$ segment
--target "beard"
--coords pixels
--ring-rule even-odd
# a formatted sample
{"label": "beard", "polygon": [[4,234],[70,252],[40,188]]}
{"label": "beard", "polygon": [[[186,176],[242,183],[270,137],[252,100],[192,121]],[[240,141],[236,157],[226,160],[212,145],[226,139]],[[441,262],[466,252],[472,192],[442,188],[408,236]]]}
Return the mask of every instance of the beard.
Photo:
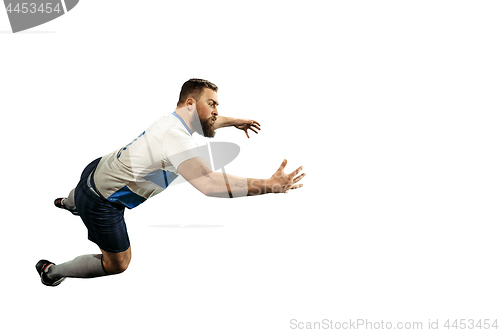
{"label": "beard", "polygon": [[213,124],[211,123],[213,118],[209,118],[202,121],[201,122],[203,136],[209,138],[213,138],[215,135],[215,130]]}

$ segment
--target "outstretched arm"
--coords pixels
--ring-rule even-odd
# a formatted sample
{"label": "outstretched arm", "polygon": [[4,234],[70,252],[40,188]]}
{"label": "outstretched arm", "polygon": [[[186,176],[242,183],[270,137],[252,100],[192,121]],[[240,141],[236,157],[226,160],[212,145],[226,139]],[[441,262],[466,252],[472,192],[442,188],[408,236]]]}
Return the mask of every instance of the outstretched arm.
{"label": "outstretched arm", "polygon": [[224,127],[234,126],[239,129],[243,130],[246,134],[249,139],[248,128],[257,134],[260,129],[260,124],[256,121],[249,119],[242,119],[234,118],[230,117],[218,116],[213,128],[217,129]]}
{"label": "outstretched arm", "polygon": [[303,184],[296,184],[306,175],[303,173],[297,176],[302,169],[302,167],[287,175],[284,171],[287,161],[285,160],[276,172],[268,179],[260,179],[244,178],[223,173],[214,172],[208,168],[203,158],[195,157],[184,162],[178,167],[178,171],[188,182],[205,195],[215,197],[229,197],[229,198],[270,193],[286,193],[291,189],[301,188]]}

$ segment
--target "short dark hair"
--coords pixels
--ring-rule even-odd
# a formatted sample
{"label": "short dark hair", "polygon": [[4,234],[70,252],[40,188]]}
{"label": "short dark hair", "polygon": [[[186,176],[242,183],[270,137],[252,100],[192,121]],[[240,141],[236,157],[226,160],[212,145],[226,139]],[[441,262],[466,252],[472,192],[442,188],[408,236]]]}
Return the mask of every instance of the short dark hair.
{"label": "short dark hair", "polygon": [[181,89],[179,100],[177,105],[180,106],[185,103],[185,102],[189,97],[193,97],[196,100],[198,100],[199,96],[205,87],[217,92],[218,88],[216,85],[206,80],[200,79],[190,79],[184,83]]}

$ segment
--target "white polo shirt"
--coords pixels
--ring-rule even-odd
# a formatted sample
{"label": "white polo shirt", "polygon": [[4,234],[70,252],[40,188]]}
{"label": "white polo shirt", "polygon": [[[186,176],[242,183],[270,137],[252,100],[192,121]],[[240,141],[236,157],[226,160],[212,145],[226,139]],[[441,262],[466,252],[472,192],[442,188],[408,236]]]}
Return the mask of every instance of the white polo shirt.
{"label": "white polo shirt", "polygon": [[180,164],[186,160],[201,155],[198,146],[184,122],[175,112],[165,114],[128,145],[103,157],[100,161],[94,173],[94,180],[98,191],[108,200],[112,202],[117,202],[128,208],[134,208],[149,198],[163,191],[178,176],[177,169]]}

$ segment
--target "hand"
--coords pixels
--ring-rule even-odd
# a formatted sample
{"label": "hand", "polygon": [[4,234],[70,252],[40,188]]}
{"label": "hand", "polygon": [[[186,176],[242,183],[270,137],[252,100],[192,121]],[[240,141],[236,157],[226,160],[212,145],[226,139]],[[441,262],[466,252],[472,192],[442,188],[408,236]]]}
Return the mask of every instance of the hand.
{"label": "hand", "polygon": [[298,182],[305,176],[305,172],[298,176],[297,175],[303,168],[302,166],[297,169],[289,174],[284,173],[284,169],[287,164],[287,160],[285,159],[277,171],[273,175],[270,179],[270,185],[273,193],[287,193],[291,189],[295,189],[299,188],[303,186],[302,184],[295,184]]}
{"label": "hand", "polygon": [[261,131],[260,130],[260,124],[256,121],[248,119],[236,119],[236,123],[234,126],[239,129],[244,131],[246,134],[248,138],[250,138],[248,132],[248,128],[257,134],[258,134],[257,130]]}

